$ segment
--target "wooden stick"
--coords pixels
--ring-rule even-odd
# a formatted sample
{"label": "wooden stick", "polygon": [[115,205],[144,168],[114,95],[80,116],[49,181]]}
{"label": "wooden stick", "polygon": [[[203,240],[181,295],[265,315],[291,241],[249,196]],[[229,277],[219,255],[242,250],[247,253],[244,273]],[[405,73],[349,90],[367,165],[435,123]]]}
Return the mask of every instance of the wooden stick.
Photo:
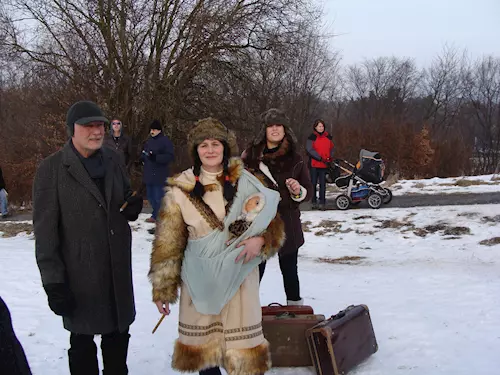
{"label": "wooden stick", "polygon": [[[119,211],[122,212],[128,205],[128,201],[125,201],[123,205],[121,206]],[[130,198],[137,195],[137,193],[138,192],[134,191],[129,198]]]}
{"label": "wooden stick", "polygon": [[159,326],[162,322],[166,315],[162,315],[162,316],[159,320],[155,327],[154,328],[152,332],[152,334],[154,334]]}

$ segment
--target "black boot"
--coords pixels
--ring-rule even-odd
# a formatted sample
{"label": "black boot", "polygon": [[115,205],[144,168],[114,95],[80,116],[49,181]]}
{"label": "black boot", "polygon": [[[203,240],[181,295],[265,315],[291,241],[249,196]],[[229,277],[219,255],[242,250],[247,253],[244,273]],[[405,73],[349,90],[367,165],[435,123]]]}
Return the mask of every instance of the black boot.
{"label": "black boot", "polygon": [[108,334],[102,335],[101,347],[104,366],[103,375],[127,375],[128,371],[127,364],[126,365],[129,340],[130,336],[127,329],[127,332],[115,332]]}
{"label": "black boot", "polygon": [[71,347],[68,351],[69,363],[70,371],[71,375],[99,375],[99,371],[97,357],[97,348],[93,339],[93,335],[87,335],[71,333],[70,342]]}

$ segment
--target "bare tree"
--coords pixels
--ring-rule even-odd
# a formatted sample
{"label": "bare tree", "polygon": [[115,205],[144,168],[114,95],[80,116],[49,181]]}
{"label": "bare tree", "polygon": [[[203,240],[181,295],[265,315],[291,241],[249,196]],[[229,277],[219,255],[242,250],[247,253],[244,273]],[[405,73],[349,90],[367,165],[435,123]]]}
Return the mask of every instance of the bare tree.
{"label": "bare tree", "polygon": [[486,56],[472,64],[463,74],[463,83],[465,87],[464,93],[467,100],[466,106],[471,116],[471,122],[475,143],[475,151],[476,173],[492,173],[500,160],[500,58],[496,58],[492,56]]}
{"label": "bare tree", "polygon": [[307,12],[308,2],[301,0],[252,0],[214,0],[210,1],[196,0],[123,0],[117,1],[91,0],[9,0],[6,7],[8,16],[3,18],[7,37],[4,45],[14,52],[21,53],[29,60],[46,66],[58,73],[59,80],[69,83],[74,91],[74,96],[92,97],[104,103],[109,110],[117,113],[124,119],[133,135],[144,133],[144,122],[153,117],[160,117],[169,125],[173,119],[181,117],[185,106],[190,102],[193,81],[206,64],[216,58],[223,58],[244,49],[268,49],[267,36],[278,27],[281,34],[293,33],[295,23]]}

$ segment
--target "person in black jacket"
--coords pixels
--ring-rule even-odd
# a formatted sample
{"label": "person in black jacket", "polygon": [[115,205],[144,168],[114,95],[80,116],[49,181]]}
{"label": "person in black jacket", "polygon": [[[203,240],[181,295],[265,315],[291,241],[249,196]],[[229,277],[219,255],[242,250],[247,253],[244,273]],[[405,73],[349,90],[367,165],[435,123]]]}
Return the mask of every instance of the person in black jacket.
{"label": "person in black jacket", "polygon": [[8,193],[7,193],[2,171],[1,166],[0,169],[0,212],[2,216],[2,218],[6,218],[9,216],[8,207]]}
{"label": "person in black jacket", "polygon": [[145,221],[150,222],[156,222],[157,217],[164,194],[164,189],[167,177],[169,177],[169,164],[174,161],[174,148],[172,143],[168,137],[163,133],[161,124],[158,120],[154,120],[150,126],[150,136],[146,142],[141,154],[141,159],[144,164],[143,181],[146,186],[148,200],[152,208],[152,216]]}
{"label": "person in black jacket", "polygon": [[32,374],[22,346],[16,336],[13,328],[9,310],[3,299],[0,296],[0,374],[25,375],[30,375]]}

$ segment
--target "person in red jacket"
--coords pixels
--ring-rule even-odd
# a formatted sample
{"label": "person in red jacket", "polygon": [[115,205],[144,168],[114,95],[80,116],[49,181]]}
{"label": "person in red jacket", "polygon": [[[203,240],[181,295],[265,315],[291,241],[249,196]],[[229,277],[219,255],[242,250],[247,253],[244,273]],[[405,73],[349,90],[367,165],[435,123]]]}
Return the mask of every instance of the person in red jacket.
{"label": "person in red jacket", "polygon": [[314,194],[312,198],[312,209],[318,209],[317,186],[319,181],[319,207],[321,210],[325,210],[326,198],[326,183],[327,163],[331,163],[334,152],[334,145],[332,141],[332,137],[325,130],[325,124],[323,120],[319,119],[314,122],[314,131],[308,138],[306,145],[307,152],[310,157],[310,167],[311,179],[314,190]]}

